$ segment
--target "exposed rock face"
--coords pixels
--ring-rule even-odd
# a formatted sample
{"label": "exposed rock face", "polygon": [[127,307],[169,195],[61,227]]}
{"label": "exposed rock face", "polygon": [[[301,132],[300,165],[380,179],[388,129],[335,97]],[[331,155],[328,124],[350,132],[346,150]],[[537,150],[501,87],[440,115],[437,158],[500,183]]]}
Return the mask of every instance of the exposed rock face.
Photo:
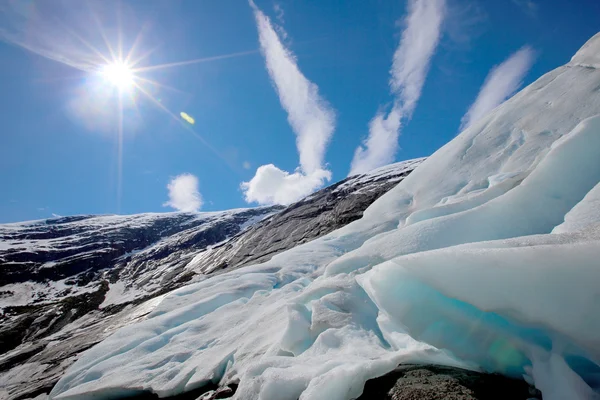
{"label": "exposed rock face", "polygon": [[77,216],[18,224],[0,225],[0,398],[22,399],[49,392],[66,368],[76,360],[78,354],[104,339],[120,327],[143,318],[160,302],[162,295],[185,284],[207,278],[205,274],[227,271],[247,264],[265,261],[280,252],[328,233],[360,217],[366,208],[410,173],[423,159],[389,165],[366,174],[348,178],[286,208],[277,206],[209,213],[144,214],[129,216]]}
{"label": "exposed rock face", "polygon": [[363,393],[358,400],[503,400],[507,399],[516,400],[541,399],[541,394],[522,380],[511,379],[500,375],[480,373],[456,368],[431,365],[405,365],[399,367],[394,371],[384,376],[367,381]]}
{"label": "exposed rock face", "polygon": [[276,254],[324,235],[362,217],[363,211],[373,202],[396,185],[421,163],[425,159],[415,159],[386,166],[362,175],[353,176],[321,190],[302,200],[288,207],[281,212],[252,226],[249,230],[218,247],[199,254],[188,267],[194,270],[209,273],[221,268],[233,268],[267,261]]}

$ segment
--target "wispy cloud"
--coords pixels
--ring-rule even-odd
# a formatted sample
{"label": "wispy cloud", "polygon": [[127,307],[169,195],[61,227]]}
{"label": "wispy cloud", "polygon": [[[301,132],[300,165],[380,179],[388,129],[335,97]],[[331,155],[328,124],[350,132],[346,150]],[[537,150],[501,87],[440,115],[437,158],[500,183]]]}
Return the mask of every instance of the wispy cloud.
{"label": "wispy cloud", "polygon": [[356,149],[351,168],[350,175],[366,172],[374,168],[390,163],[394,158],[398,148],[398,138],[400,131],[402,119],[410,120],[420,96],[430,65],[431,59],[440,40],[442,24],[446,13],[446,5],[445,0],[408,0],[408,14],[404,21],[404,26],[399,45],[393,57],[392,67],[390,71],[390,89],[395,98],[392,108],[387,114],[381,109],[369,124],[369,137]]}
{"label": "wispy cloud", "polygon": [[284,22],[284,11],[282,7],[281,7],[279,3],[274,3],[273,5],[273,9],[276,15],[277,22],[280,24],[283,24]]}
{"label": "wispy cloud", "polygon": [[446,7],[446,15],[444,21],[444,34],[449,40],[445,41],[444,48],[452,50],[443,55],[444,57],[453,56],[463,58],[465,55],[461,53],[471,50],[474,41],[482,35],[489,27],[489,16],[484,6],[481,1],[472,1],[466,2],[450,1]]}
{"label": "wispy cloud", "polygon": [[523,79],[533,64],[535,57],[535,53],[530,47],[525,46],[513,54],[501,64],[494,66],[488,74],[484,83],[479,92],[475,101],[461,120],[461,131],[466,128],[502,103],[519,89],[523,82]]}
{"label": "wispy cloud", "polygon": [[[318,86],[307,79],[300,70],[292,52],[284,46],[270,19],[250,0],[258,29],[261,51],[264,57],[267,70],[279,97],[280,103],[288,115],[288,121],[296,136],[296,144],[301,164],[294,173],[283,171],[271,164],[259,167],[254,177],[248,182],[243,182],[241,186],[247,202],[287,204],[300,199],[320,187],[331,178],[331,172],[324,167],[325,152],[335,127],[335,113],[331,106],[320,96]],[[289,185],[290,179],[294,181],[294,189]]]}
{"label": "wispy cloud", "polygon": [[273,10],[275,14],[275,19],[277,20],[277,24],[273,27],[277,32],[282,40],[285,41],[288,39],[288,35],[286,30],[285,30],[283,26],[285,22],[284,17],[284,11],[280,4],[278,3],[274,3],[273,6]]}
{"label": "wispy cloud", "polygon": [[177,176],[171,180],[167,186],[169,196],[169,200],[162,205],[166,207],[171,207],[179,211],[190,212],[199,211],[203,204],[203,200],[198,188],[199,185],[197,177],[191,174],[188,173]]}

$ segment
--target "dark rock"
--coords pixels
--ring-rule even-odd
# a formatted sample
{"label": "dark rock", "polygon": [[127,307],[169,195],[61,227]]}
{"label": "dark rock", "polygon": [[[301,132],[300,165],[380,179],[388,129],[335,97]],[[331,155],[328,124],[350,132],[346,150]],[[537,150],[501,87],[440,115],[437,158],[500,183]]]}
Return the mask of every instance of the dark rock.
{"label": "dark rock", "polygon": [[193,266],[195,270],[210,273],[223,268],[229,270],[243,266],[267,261],[279,253],[327,234],[353,221],[361,218],[365,209],[381,196],[394,187],[408,175],[423,159],[409,161],[392,165],[367,174],[350,177],[323,189],[298,202],[291,205],[279,213],[254,225],[242,234],[215,248]]}
{"label": "dark rock", "polygon": [[541,393],[522,380],[514,379],[496,374],[486,374],[457,368],[431,365],[402,365],[395,370],[381,377],[370,380],[366,382],[363,393],[358,399],[363,400],[508,400],[542,399]]}

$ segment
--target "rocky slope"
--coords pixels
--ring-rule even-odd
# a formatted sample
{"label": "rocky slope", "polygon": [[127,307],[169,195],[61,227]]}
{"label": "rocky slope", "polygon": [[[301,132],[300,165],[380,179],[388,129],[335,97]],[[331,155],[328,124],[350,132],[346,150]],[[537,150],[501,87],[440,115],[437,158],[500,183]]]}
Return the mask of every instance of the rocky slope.
{"label": "rocky slope", "polygon": [[[80,216],[59,218],[0,226],[0,352],[0,370],[4,371],[33,356],[49,362],[54,366],[61,363],[61,356],[51,351],[47,354],[43,351],[52,340],[57,340],[63,356],[70,356],[98,341],[110,324],[110,317],[128,305],[134,305],[183,285],[194,276],[184,268],[197,252],[224,241],[239,233],[254,223],[279,211],[281,206],[208,213],[182,213],[144,214],[129,216]],[[81,329],[98,326],[99,331],[92,329],[84,341],[75,341],[69,330],[69,324],[76,324]],[[26,380],[41,371],[28,369],[18,375]],[[37,386],[33,383],[28,387],[19,386],[18,391],[26,393]],[[0,388],[8,384],[3,375],[0,379]],[[46,368],[41,374],[48,376]],[[43,378],[43,386],[49,386]]]}
{"label": "rocky slope", "polygon": [[392,188],[402,180],[425,159],[421,158],[397,163],[382,167],[365,174],[350,177],[321,190],[302,200],[286,208],[281,212],[252,226],[242,234],[219,246],[200,253],[194,258],[188,267],[193,270],[208,274],[224,267],[228,270],[245,265],[267,261],[274,255],[328,233],[362,217],[363,211],[378,198]]}
{"label": "rocky slope", "polygon": [[348,178],[284,209],[278,206],[210,213],[143,214],[130,216],[76,216],[0,226],[0,398],[22,399],[49,392],[64,370],[76,360],[79,353],[104,339],[119,327],[144,318],[160,300],[163,294],[189,283],[205,279],[207,275],[270,259],[275,254],[328,233],[362,216],[362,212],[374,201],[408,175],[424,159],[417,159],[390,165],[365,174]]}

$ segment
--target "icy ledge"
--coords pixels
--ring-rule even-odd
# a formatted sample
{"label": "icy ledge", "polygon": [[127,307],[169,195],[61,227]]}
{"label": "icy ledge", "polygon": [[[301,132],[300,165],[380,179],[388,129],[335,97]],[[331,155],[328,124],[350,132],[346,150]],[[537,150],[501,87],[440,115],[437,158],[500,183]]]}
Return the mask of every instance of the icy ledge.
{"label": "icy ledge", "polygon": [[600,68],[600,33],[598,33],[589,40],[573,57],[570,63],[572,65],[579,65],[584,67],[593,68]]}

